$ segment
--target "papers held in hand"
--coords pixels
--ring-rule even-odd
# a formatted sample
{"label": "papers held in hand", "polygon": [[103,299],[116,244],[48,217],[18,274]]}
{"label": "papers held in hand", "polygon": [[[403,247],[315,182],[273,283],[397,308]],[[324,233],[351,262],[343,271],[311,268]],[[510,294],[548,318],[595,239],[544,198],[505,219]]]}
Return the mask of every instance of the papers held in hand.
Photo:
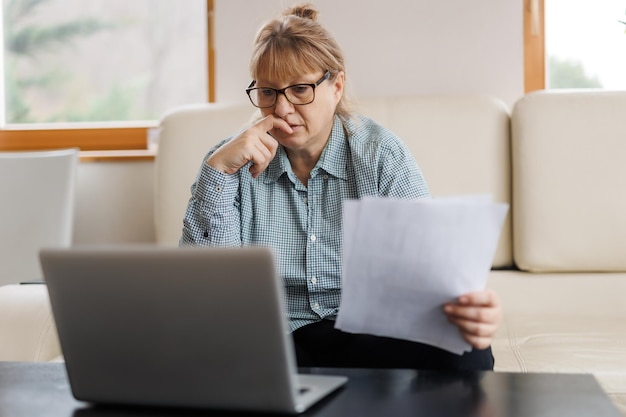
{"label": "papers held in hand", "polygon": [[466,293],[484,289],[495,252],[501,228],[508,209],[508,204],[492,202],[490,196],[474,196],[437,198],[420,200],[406,200],[370,197],[344,202],[343,217],[343,245],[342,300],[335,326],[343,331],[391,337],[425,343],[459,354],[472,349],[462,338],[457,327],[448,322],[443,312],[443,305]]}

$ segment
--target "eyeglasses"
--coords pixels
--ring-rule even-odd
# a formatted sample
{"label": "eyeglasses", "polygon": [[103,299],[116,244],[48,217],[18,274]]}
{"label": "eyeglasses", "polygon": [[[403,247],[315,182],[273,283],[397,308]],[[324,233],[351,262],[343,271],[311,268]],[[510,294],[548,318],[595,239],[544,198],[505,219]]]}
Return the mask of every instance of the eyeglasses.
{"label": "eyeglasses", "polygon": [[259,108],[267,108],[275,105],[279,94],[283,94],[289,102],[295,105],[304,105],[312,103],[315,98],[315,88],[330,77],[330,71],[326,71],[324,75],[319,80],[314,83],[308,84],[297,84],[286,87],[282,89],[276,89],[268,87],[259,87],[253,88],[257,81],[252,81],[246,90],[246,92],[252,104]]}

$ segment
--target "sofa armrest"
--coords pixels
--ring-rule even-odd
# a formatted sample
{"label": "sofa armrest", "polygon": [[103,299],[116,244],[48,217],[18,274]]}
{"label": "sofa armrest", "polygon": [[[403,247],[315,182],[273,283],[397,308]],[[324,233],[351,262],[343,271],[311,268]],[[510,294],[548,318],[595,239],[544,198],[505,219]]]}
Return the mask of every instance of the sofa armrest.
{"label": "sofa armrest", "polygon": [[61,351],[54,321],[52,315],[48,295],[47,288],[44,284],[12,285],[0,286],[0,360],[7,361],[13,361],[46,362],[60,357]]}

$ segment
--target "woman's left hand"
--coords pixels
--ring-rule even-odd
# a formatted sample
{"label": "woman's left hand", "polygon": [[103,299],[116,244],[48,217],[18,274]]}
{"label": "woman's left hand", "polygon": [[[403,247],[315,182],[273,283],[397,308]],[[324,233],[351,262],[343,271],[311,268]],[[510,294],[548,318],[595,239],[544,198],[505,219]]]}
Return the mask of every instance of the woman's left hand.
{"label": "woman's left hand", "polygon": [[497,329],[502,319],[502,311],[500,301],[498,295],[492,290],[486,290],[465,294],[457,298],[456,302],[452,302],[444,305],[444,312],[450,322],[456,325],[459,329],[463,338],[476,349],[484,349],[490,346]]}

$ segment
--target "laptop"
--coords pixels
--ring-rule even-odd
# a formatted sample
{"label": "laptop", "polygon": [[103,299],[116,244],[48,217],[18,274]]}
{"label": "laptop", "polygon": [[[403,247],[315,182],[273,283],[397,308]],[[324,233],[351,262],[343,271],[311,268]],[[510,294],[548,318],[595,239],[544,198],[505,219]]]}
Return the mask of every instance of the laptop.
{"label": "laptop", "polygon": [[39,254],[73,396],[79,400],[96,403],[300,413],[347,382],[346,376],[298,375],[293,347],[286,319],[282,281],[276,272],[275,259],[270,249],[261,247],[217,248],[146,246],[119,246],[115,247],[83,247],[44,249]]}

